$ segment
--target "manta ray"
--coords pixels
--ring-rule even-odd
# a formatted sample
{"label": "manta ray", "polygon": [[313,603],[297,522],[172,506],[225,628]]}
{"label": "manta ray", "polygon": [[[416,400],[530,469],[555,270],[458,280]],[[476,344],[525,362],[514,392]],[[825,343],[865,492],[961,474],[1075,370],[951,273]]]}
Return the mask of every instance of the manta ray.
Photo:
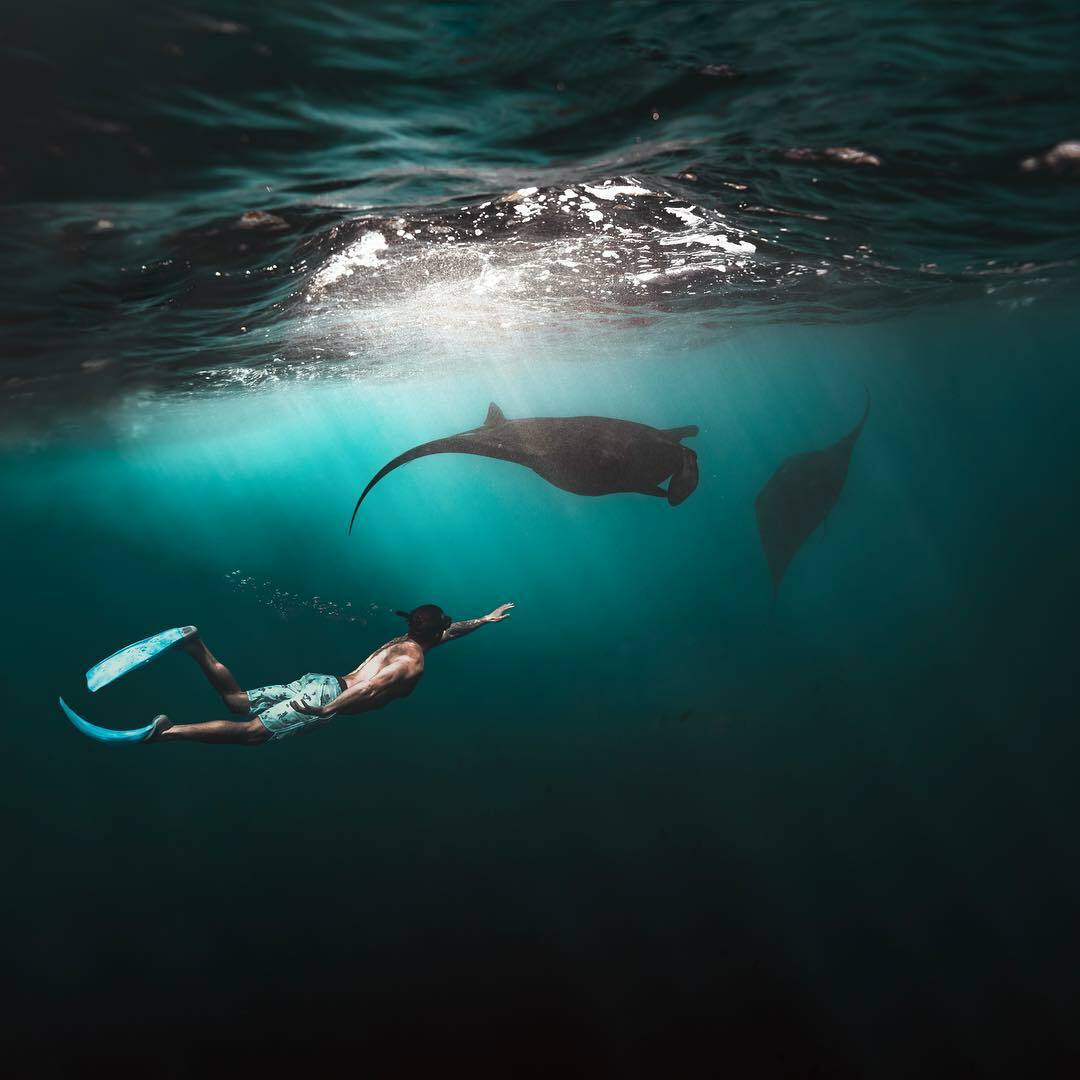
{"label": "manta ray", "polygon": [[805,541],[826,519],[838,500],[846,480],[852,451],[870,412],[870,396],[868,390],[863,416],[852,430],[837,442],[823,449],[796,454],[784,460],[756,497],[755,506],[758,528],[775,593],[791,560]]}
{"label": "manta ray", "polygon": [[[620,419],[592,416],[507,419],[496,403],[491,403],[483,426],[417,446],[390,461],[370,481],[358,500],[349,525],[350,534],[360,505],[376,483],[398,467],[422,457],[446,453],[471,454],[513,462],[529,468],[556,487],[578,495],[595,496],[617,493],[635,493],[666,498],[672,507],[682,503],[695,489],[698,482],[697,454],[679,440],[699,434],[697,425],[663,429]],[[666,491],[658,485],[670,478]]]}

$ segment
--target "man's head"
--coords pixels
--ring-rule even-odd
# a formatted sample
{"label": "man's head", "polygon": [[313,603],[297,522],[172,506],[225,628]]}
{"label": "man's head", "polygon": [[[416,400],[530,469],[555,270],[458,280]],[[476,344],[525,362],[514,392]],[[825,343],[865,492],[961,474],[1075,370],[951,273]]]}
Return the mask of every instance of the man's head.
{"label": "man's head", "polygon": [[451,619],[438,605],[426,604],[418,607],[409,612],[399,611],[395,613],[406,619],[408,624],[408,635],[422,645],[429,646],[437,642],[445,631],[451,624]]}

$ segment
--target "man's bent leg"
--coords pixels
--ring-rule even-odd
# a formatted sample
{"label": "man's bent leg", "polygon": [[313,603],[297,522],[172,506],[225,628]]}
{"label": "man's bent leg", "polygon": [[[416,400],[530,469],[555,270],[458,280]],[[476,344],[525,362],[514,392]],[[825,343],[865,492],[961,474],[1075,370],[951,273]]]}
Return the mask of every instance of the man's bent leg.
{"label": "man's bent leg", "polygon": [[159,726],[149,741],[154,742],[179,741],[192,741],[223,744],[258,745],[271,739],[271,734],[258,718],[249,720],[216,720],[203,723],[181,725],[177,724]]}
{"label": "man's bent leg", "polygon": [[180,647],[191,656],[203,671],[211,685],[232,713],[246,714],[250,710],[246,693],[240,686],[230,670],[210,653],[198,632],[181,642]]}

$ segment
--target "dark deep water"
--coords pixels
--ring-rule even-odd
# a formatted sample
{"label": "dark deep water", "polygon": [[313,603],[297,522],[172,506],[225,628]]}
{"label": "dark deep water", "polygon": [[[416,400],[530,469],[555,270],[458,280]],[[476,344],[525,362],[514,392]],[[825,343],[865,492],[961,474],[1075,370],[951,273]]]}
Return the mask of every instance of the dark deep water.
{"label": "dark deep water", "polygon": [[[26,1075],[200,1076],[244,1072],[637,1076],[1066,1076],[1080,1059],[1076,995],[1080,736],[1077,732],[1077,260],[1080,255],[1080,20],[1070,4],[806,3],[67,5],[6,5],[0,37],[0,500],[4,508],[7,782],[4,786],[5,1049]],[[433,653],[418,692],[384,711],[262,748],[100,745],[78,735],[55,707],[60,693],[98,723],[135,728],[163,709],[186,723],[222,713],[188,659],[172,654],[91,697],[81,673],[118,645],[190,621],[246,687],[349,668],[401,627],[390,611],[431,600],[463,619],[515,600],[512,620]],[[602,414],[667,428],[697,423],[701,485],[681,507],[636,495],[577,498],[512,465],[473,457],[429,457],[383,480],[346,536],[355,496],[380,465],[412,444],[480,425],[491,400],[511,416]],[[874,402],[837,507],[794,559],[773,604],[753,500],[784,457],[835,442],[859,419],[865,386]]]}

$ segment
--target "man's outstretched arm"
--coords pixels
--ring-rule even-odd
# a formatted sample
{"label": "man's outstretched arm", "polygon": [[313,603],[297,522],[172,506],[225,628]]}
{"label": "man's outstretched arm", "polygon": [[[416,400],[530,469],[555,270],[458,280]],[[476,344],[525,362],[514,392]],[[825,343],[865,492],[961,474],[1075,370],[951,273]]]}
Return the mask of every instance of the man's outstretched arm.
{"label": "man's outstretched arm", "polygon": [[488,614],[479,618],[452,623],[444,632],[438,644],[442,644],[473,632],[480,627],[487,624],[502,621],[509,617],[509,610],[515,606],[511,601],[501,605]]}

